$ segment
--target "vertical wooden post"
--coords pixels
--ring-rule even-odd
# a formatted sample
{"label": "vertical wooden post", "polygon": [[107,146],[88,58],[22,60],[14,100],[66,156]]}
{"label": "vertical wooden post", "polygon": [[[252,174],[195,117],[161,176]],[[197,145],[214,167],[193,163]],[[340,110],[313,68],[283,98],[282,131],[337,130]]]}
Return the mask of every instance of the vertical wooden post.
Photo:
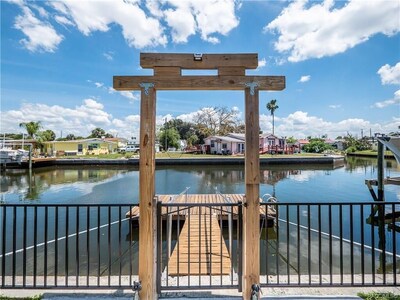
{"label": "vertical wooden post", "polygon": [[140,212],[139,219],[139,280],[141,281],[142,289],[139,294],[141,299],[157,299],[156,286],[156,218],[155,187],[155,125],[156,103],[156,92],[152,84],[142,84],[141,95],[140,124],[140,148],[139,171],[139,208]]}
{"label": "vertical wooden post", "polygon": [[251,295],[251,286],[254,284],[259,284],[260,268],[259,229],[260,223],[259,196],[259,183],[260,179],[259,156],[259,91],[255,88],[245,88],[245,122],[246,126],[245,133],[246,138],[245,161],[245,172],[246,194],[243,223],[243,299],[250,299]]}

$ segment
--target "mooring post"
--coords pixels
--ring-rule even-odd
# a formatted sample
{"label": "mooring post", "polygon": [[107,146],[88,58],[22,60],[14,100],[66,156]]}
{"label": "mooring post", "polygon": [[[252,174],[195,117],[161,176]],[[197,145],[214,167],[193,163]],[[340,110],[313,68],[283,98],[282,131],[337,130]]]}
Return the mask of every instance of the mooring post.
{"label": "mooring post", "polygon": [[156,282],[156,248],[156,229],[157,225],[156,218],[155,183],[155,124],[156,102],[156,92],[152,83],[142,83],[141,88],[140,130],[140,148],[139,171],[139,209],[140,213],[139,222],[139,277],[142,287],[139,293],[141,299],[148,299],[150,300],[157,299]]}
{"label": "mooring post", "polygon": [[260,222],[259,195],[260,168],[259,167],[259,92],[255,83],[248,83],[245,89],[245,122],[246,126],[245,131],[246,140],[245,159],[245,177],[246,189],[244,209],[243,230],[243,299],[250,299],[252,295],[252,285],[259,285],[260,267],[259,230]]}

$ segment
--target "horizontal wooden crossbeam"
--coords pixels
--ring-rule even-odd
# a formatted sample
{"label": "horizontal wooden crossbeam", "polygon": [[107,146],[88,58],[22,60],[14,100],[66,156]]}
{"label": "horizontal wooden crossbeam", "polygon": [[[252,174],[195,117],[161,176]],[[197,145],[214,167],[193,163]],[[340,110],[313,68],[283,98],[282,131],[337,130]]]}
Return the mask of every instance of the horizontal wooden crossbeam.
{"label": "horizontal wooden crossbeam", "polygon": [[141,88],[140,83],[153,83],[156,90],[244,90],[247,86],[244,84],[253,82],[257,83],[256,89],[261,90],[266,90],[279,91],[285,89],[285,76],[170,76],[166,78],[155,76],[113,76],[113,88],[120,91],[129,90],[140,90]]}
{"label": "horizontal wooden crossbeam", "polygon": [[246,69],[256,69],[258,66],[258,53],[244,54],[204,54],[199,57],[195,60],[195,54],[161,53],[140,53],[140,64],[142,68],[167,67],[179,67],[182,69],[217,69],[221,67],[242,67]]}

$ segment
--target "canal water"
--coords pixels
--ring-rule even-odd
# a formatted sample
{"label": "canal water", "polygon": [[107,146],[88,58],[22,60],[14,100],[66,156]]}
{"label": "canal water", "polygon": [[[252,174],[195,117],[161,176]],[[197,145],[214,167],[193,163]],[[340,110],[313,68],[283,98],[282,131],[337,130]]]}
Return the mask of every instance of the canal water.
{"label": "canal water", "polygon": [[[27,170],[9,170],[1,176],[1,201],[7,203],[74,204],[127,204],[138,203],[139,194],[138,190],[139,178],[139,172],[137,167],[79,167],[35,168],[31,177]],[[273,195],[281,202],[330,202],[373,201],[364,182],[367,179],[377,179],[376,159],[349,157],[343,166],[335,168],[328,165],[301,165],[261,166],[261,174],[260,195],[269,194]],[[244,166],[225,166],[221,165],[207,166],[191,166],[177,166],[159,167],[156,171],[156,194],[178,194],[189,186],[189,193],[196,194],[214,193],[217,191],[228,194],[245,192],[244,176]],[[387,201],[400,201],[400,187],[387,185],[385,189],[385,197]],[[385,176],[400,176],[400,169],[395,160],[386,160]]]}
{"label": "canal water", "polygon": [[[0,211],[0,234],[4,233],[0,250],[0,269],[11,275],[15,263],[15,274],[39,274],[56,275],[89,274],[95,276],[122,274],[137,273],[138,229],[130,227],[123,215],[130,209],[129,205],[138,203],[139,172],[137,167],[80,167],[54,167],[33,170],[31,175],[27,170],[6,170],[1,177],[1,204],[36,204],[38,208],[30,207],[26,209],[9,207]],[[269,194],[275,196],[279,202],[296,203],[317,203],[373,202],[372,198],[364,182],[377,177],[376,159],[349,157],[342,166],[334,167],[327,165],[299,165],[261,166],[260,195]],[[316,273],[321,266],[324,271],[331,265],[334,275],[340,272],[340,264],[345,265],[344,273],[359,272],[363,263],[353,262],[353,271],[348,266],[351,258],[347,256],[341,263],[338,254],[340,245],[334,240],[331,245],[325,235],[320,242],[315,232],[308,233],[302,229],[296,234],[297,211],[295,207],[279,212],[278,226],[260,232],[261,274],[297,274]],[[244,166],[193,166],[162,166],[156,169],[156,194],[178,194],[188,188],[188,192],[194,194],[216,193],[231,194],[245,194]],[[371,227],[363,222],[368,216],[368,211],[353,211],[355,227],[362,223],[365,231],[361,238],[359,227],[349,233],[349,207],[343,210],[342,233],[344,239],[350,239],[350,233],[357,243],[364,242],[369,248],[363,252],[364,261],[377,260],[374,268],[379,269],[379,253],[372,253],[370,246],[379,248],[378,238],[371,240]],[[304,225],[310,222],[312,228],[317,229],[319,220],[317,211],[301,206],[300,223]],[[400,187],[387,185],[385,189],[386,201],[400,202]],[[385,176],[400,176],[400,169],[395,160],[385,160]],[[387,247],[400,254],[400,237],[393,248],[393,233],[387,231]],[[126,206],[95,209],[89,206],[99,204],[122,204]],[[89,207],[67,209],[58,205],[69,205],[82,204]],[[310,257],[318,257],[318,251],[322,251],[322,263],[314,259],[308,264]],[[95,230],[75,235],[77,227],[81,230],[89,227]],[[327,220],[322,220],[322,230],[328,232]],[[332,209],[332,217],[339,216],[338,206]],[[237,240],[234,240],[232,257],[236,257]],[[350,252],[349,244],[344,244],[341,251]],[[333,235],[339,236],[339,228],[334,226]],[[176,243],[177,231],[173,235],[172,247]],[[228,234],[226,229],[223,236],[228,245]],[[371,273],[373,267],[369,265],[364,272]],[[360,249],[354,247],[355,255],[360,255]],[[114,221],[113,226],[98,227]],[[328,210],[324,206],[321,219]],[[298,252],[299,247],[311,249]],[[326,255],[334,250],[332,259]],[[164,253],[168,244],[164,241],[163,245]],[[313,215],[307,222],[308,214]],[[238,268],[234,259],[234,269]],[[389,252],[388,259],[393,260]]]}

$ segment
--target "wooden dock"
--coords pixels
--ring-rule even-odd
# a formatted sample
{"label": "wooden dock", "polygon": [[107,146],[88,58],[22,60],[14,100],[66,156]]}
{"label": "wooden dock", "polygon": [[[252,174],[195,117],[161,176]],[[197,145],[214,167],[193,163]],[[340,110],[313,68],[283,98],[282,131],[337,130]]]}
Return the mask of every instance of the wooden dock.
{"label": "wooden dock", "polygon": [[[227,206],[223,206],[226,204],[237,204],[240,202],[244,203],[244,195],[240,194],[181,194],[179,195],[158,195],[158,200],[163,203],[180,204],[179,206],[162,206],[161,213],[163,222],[167,221],[171,222],[184,222],[177,241],[165,269],[169,276],[208,275],[227,275],[231,274],[231,258],[222,233],[222,226],[231,218],[232,223],[238,221],[239,217],[239,205]],[[266,222],[267,226],[272,226],[277,216],[272,202],[269,206],[262,205],[259,210],[260,216],[260,222]],[[139,221],[139,207],[136,206],[126,213],[126,217],[135,222]],[[171,229],[172,223],[168,225]]]}
{"label": "wooden dock", "polygon": [[216,216],[205,213],[191,216],[187,218],[179,236],[179,239],[168,262],[167,270],[170,276],[205,275],[229,275],[231,271],[231,262],[229,253],[222,235],[220,226]]}
{"label": "wooden dock", "polygon": [[[167,210],[168,208],[168,212],[176,211],[172,213],[174,221],[179,217],[180,220],[185,220],[189,210],[191,215],[195,214],[204,213],[210,209],[208,207],[200,206],[195,206],[195,204],[224,204],[231,203],[236,204],[240,202],[245,203],[244,194],[194,194],[182,195],[157,195],[159,201],[163,203],[170,203],[179,204],[186,203],[194,206],[187,210],[181,210],[177,213],[175,207],[162,207],[163,219],[166,219]],[[268,206],[260,206],[260,218],[272,222],[276,220],[276,212],[272,205]],[[211,209],[212,213],[216,215],[224,220],[228,220],[228,214],[225,209],[221,212],[220,206],[216,206]],[[136,206],[126,213],[126,218],[130,218],[136,220],[139,218],[139,207]],[[233,214],[233,220],[236,220],[239,212],[238,206],[233,206],[232,212]],[[262,201],[260,197],[260,203]],[[222,216],[218,216],[222,214]]]}

